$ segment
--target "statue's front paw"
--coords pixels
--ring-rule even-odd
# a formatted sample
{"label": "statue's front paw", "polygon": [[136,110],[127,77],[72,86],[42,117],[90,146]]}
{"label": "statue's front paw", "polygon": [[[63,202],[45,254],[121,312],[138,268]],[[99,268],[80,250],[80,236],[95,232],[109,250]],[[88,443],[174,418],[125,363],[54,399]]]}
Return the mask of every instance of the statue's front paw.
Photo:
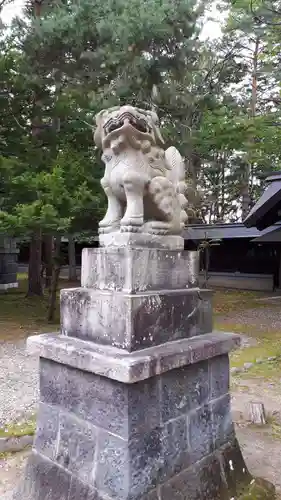
{"label": "statue's front paw", "polygon": [[143,217],[124,217],[121,221],[121,231],[124,232],[136,232],[140,231],[142,226],[143,226]]}
{"label": "statue's front paw", "polygon": [[119,220],[115,219],[115,220],[107,218],[103,218],[99,223],[99,227],[102,228],[108,227],[111,226],[119,226],[120,224],[120,218]]}

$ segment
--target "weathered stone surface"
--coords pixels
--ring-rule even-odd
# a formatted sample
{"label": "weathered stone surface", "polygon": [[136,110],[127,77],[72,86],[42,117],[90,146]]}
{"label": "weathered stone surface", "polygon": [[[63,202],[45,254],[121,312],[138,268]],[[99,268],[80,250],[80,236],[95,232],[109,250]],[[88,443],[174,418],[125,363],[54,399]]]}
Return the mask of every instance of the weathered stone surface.
{"label": "weathered stone surface", "polygon": [[240,345],[240,336],[227,334],[220,332],[213,333],[187,339],[176,341],[130,353],[123,350],[107,346],[102,346],[89,342],[84,342],[78,339],[59,335],[45,334],[38,336],[29,337],[27,341],[29,352],[38,353],[41,357],[82,370],[123,382],[132,383],[184,366],[198,363],[203,360],[210,359],[216,356],[225,354]]}
{"label": "weathered stone surface", "polygon": [[162,412],[162,418],[164,422],[182,415],[187,414],[190,410],[199,406],[208,401],[209,395],[209,383],[208,362],[204,360],[203,362],[170,371],[164,374],[161,378],[161,390]]}
{"label": "weathered stone surface", "polygon": [[160,478],[161,482],[164,482],[188,467],[191,462],[191,458],[188,447],[187,424],[186,416],[184,415],[166,423],[163,427],[162,432],[162,442],[163,466]]}
{"label": "weathered stone surface", "polygon": [[199,261],[197,252],[173,251],[149,248],[135,249],[128,247],[119,248],[111,247],[103,248],[87,248],[83,249],[82,257],[81,286],[87,288],[91,288],[112,291],[123,291],[127,293],[145,292],[151,290],[172,290],[188,288],[197,286],[198,282],[198,273]]}
{"label": "weathered stone surface", "polygon": [[160,489],[160,496],[161,500],[202,500],[200,486],[200,481],[199,477],[198,472],[195,467],[191,467],[186,469],[162,485]]}
{"label": "weathered stone surface", "polygon": [[[44,403],[43,408],[52,408],[47,405],[55,405],[71,412],[79,418],[86,420],[98,427],[109,431],[124,438],[140,432],[145,432],[160,425],[159,380],[157,376],[135,384],[125,385],[113,380],[93,374],[74,369],[51,361],[41,360],[40,380],[41,398]],[[49,446],[54,442],[54,430],[57,426],[57,415],[55,414],[53,420],[54,424],[49,424],[46,435],[43,436]],[[91,430],[83,427],[83,420],[74,420],[67,425],[73,425],[76,433],[87,433],[87,440],[91,440],[88,434]],[[39,423],[46,424],[44,414],[42,421],[39,414]],[[64,436],[65,430],[61,429],[60,434],[60,440]],[[40,433],[36,439],[40,441]],[[44,442],[44,450],[47,443]],[[49,437],[50,432],[53,439]],[[59,421],[62,421],[62,414]]]}
{"label": "weathered stone surface", "polygon": [[200,485],[200,491],[201,493],[200,500],[230,500],[230,498],[225,481],[223,480],[221,466],[218,458],[215,453],[206,457],[200,462],[196,464],[196,471],[197,469]]}
{"label": "weathered stone surface", "polygon": [[58,439],[58,445],[56,457],[57,462],[81,480],[90,485],[93,481],[93,470],[95,459],[97,440],[97,429],[86,422],[82,421],[67,413],[60,413],[60,419]]}
{"label": "weathered stone surface", "polygon": [[161,428],[156,428],[148,432],[133,437],[129,444],[130,460],[131,492],[131,497],[136,497],[148,492],[156,487],[160,471],[163,467],[163,458],[161,436]]}
{"label": "weathered stone surface", "polygon": [[59,406],[72,413],[81,419],[86,420],[99,427],[110,431],[121,436],[127,436],[128,432],[127,387],[118,382],[100,376],[74,369],[64,365],[45,360],[41,360],[40,379],[40,390],[41,400],[46,403]]}
{"label": "weathered stone surface", "polygon": [[215,357],[214,357],[209,360],[210,380],[210,399],[215,399],[228,393],[229,389],[229,358],[227,354]]}
{"label": "weathered stone surface", "polygon": [[200,460],[210,454],[213,450],[213,439],[212,430],[211,411],[209,405],[206,404],[188,414],[188,428],[189,438],[190,452],[192,456],[191,462],[194,463]]}
{"label": "weathered stone surface", "polygon": [[100,292],[92,289],[78,288],[61,291],[61,331],[63,335],[91,341],[99,344],[108,345],[124,349],[129,351],[133,351],[162,344],[171,341],[211,332],[212,328],[211,311],[206,306],[206,302],[211,301],[210,292],[203,294],[197,289],[166,291],[139,293],[134,295],[107,291]]}
{"label": "weathered stone surface", "polygon": [[158,475],[163,463],[161,443],[161,433],[159,427],[149,432],[134,437],[127,443],[123,440],[111,434],[103,432],[99,434],[99,439],[96,475],[96,486],[98,490],[104,492],[111,497],[121,499],[134,498],[141,498],[145,494],[156,487],[157,479]]}
{"label": "weathered stone surface", "polygon": [[129,467],[129,450],[126,442],[118,437],[108,433],[102,432],[99,437],[99,452],[96,478],[95,480],[97,489],[105,492],[107,496],[123,499],[127,498],[130,486]]}
{"label": "weathered stone surface", "polygon": [[211,410],[212,418],[213,443],[215,450],[229,442],[233,442],[235,436],[234,425],[232,420],[231,407],[231,402],[230,395],[226,394],[212,402],[210,406]]}
{"label": "weathered stone surface", "polygon": [[28,460],[25,472],[25,478],[21,483],[19,488],[14,495],[14,500],[69,500],[69,496],[71,476],[63,469],[59,467],[53,462],[43,457],[34,450],[28,459]]}
{"label": "weathered stone surface", "polygon": [[134,434],[148,431],[159,426],[161,421],[159,377],[155,376],[147,380],[138,382],[127,387],[128,403],[128,421],[130,434]]}
{"label": "weathered stone surface", "polygon": [[243,488],[251,482],[252,478],[248,470],[244,461],[238,441],[236,438],[233,442],[229,443],[223,447],[220,451],[221,463],[223,473],[226,480],[227,488],[231,498],[233,497],[237,497]]}
{"label": "weathered stone surface", "polygon": [[[211,399],[226,389],[225,383],[213,386],[214,367],[209,360],[173,370],[133,384],[125,384],[94,374],[58,364],[41,358],[41,400],[36,448],[43,454],[53,458],[53,465],[48,474],[47,483],[54,485],[61,474],[69,494],[66,500],[159,500],[172,499],[229,500],[236,487],[249,483],[251,476],[245,473],[246,468],[239,447],[234,439],[228,394]],[[48,500],[48,496],[33,497],[36,493],[27,477],[26,493],[30,488],[31,496],[24,497],[19,500]],[[29,475],[45,475],[45,458],[41,456],[38,470]],[[225,370],[225,360],[222,360],[218,373]],[[45,437],[43,421],[53,419],[47,424]],[[228,439],[233,440],[223,447]]]}
{"label": "weathered stone surface", "polygon": [[10,288],[14,288],[18,286],[17,279],[17,271],[18,267],[17,262],[18,254],[19,250],[17,249],[15,240],[10,238],[6,238],[0,237],[0,291],[5,290]]}
{"label": "weathered stone surface", "polygon": [[73,476],[71,478],[71,482],[68,500],[104,500],[104,496],[99,494],[99,492],[94,488],[90,487],[81,481],[77,478],[77,477]]}
{"label": "weathered stone surface", "polygon": [[59,409],[44,403],[40,403],[37,416],[37,425],[36,432],[34,440],[34,446],[37,451],[41,453],[45,456],[53,460],[55,459],[57,451],[57,442],[59,426]]}
{"label": "weathered stone surface", "polygon": [[143,227],[144,231],[140,232],[122,232],[100,233],[99,236],[99,243],[101,247],[119,248],[130,247],[134,249],[148,248],[152,248],[166,250],[173,250],[182,251],[184,248],[184,240],[182,236],[176,235],[158,235],[147,232]]}

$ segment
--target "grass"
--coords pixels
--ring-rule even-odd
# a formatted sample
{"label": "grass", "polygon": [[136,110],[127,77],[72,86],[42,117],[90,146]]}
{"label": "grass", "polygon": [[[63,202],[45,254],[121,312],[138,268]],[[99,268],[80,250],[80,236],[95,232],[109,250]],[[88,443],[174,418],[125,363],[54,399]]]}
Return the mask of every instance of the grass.
{"label": "grass", "polygon": [[25,435],[31,436],[35,434],[36,426],[36,418],[34,415],[33,417],[23,422],[19,422],[11,423],[4,427],[5,428],[0,428],[0,438],[17,437],[27,436]]}
{"label": "grass", "polygon": [[[267,297],[269,293],[253,291],[233,290],[226,290],[216,290],[214,294],[213,300],[214,316],[215,318],[234,312],[240,311],[244,311],[248,309],[252,309],[265,307],[265,302],[256,299]],[[278,307],[278,300],[276,304],[272,303],[269,305],[272,307]]]}
{"label": "grass", "polygon": [[[19,287],[0,294],[0,341],[11,340],[27,337],[31,333],[40,333],[48,331],[57,330],[59,325],[59,290],[57,296],[57,303],[55,320],[52,324],[47,323],[48,293],[46,292],[43,297],[27,297],[27,275],[20,273],[18,276]],[[70,283],[65,280],[61,280],[59,284],[59,289],[77,285],[77,283]]]}
{"label": "grass", "polygon": [[[270,302],[256,300],[269,295],[263,292],[257,292],[234,290],[217,290],[214,295],[213,303],[214,307],[214,329],[221,330],[244,334],[251,338],[255,339],[256,345],[252,345],[244,349],[240,349],[230,354],[231,366],[242,367],[247,362],[254,362],[258,359],[264,359],[263,363],[254,365],[251,369],[244,373],[238,376],[244,378],[258,377],[267,378],[273,381],[281,378],[281,330],[272,326],[270,312],[273,309],[280,309],[280,304],[278,300]],[[264,318],[262,326],[258,325],[257,323],[246,321],[242,314],[249,310],[257,310],[261,308],[264,310]],[[280,356],[278,360],[268,361],[268,357]],[[268,307],[268,319],[266,313]]]}

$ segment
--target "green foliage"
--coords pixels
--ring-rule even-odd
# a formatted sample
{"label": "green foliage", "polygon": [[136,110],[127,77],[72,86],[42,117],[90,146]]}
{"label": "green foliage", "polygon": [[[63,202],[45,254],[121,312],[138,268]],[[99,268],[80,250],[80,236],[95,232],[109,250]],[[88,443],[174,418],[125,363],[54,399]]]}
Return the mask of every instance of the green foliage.
{"label": "green foliage", "polygon": [[[180,0],[176,3],[160,0],[125,0],[95,1],[71,2],[48,2],[34,12],[34,4],[27,4],[25,19],[15,20],[10,34],[2,41],[0,53],[0,99],[1,119],[0,142],[0,230],[19,235],[29,234],[38,228],[45,232],[95,233],[105,205],[105,199],[99,185],[103,170],[99,152],[94,147],[92,136],[93,117],[100,109],[114,104],[127,102],[147,108],[153,107],[159,114],[167,146],[174,144],[186,158],[190,188],[194,193],[201,192],[194,201],[196,214],[208,221],[237,220],[240,216],[246,184],[252,201],[260,194],[260,180],[267,171],[280,169],[280,113],[278,108],[280,88],[279,64],[280,28],[277,24],[279,12],[278,2],[241,0],[234,2],[220,2],[219,8],[228,12],[222,39],[203,43],[199,36],[205,9],[212,5],[210,1]],[[255,74],[253,69],[255,45],[258,39]],[[253,76],[257,79],[257,94],[253,92]]]}
{"label": "green foliage", "polygon": [[[45,232],[66,232],[74,230],[77,225],[83,229],[84,225],[88,228],[91,221],[91,230],[96,231],[97,222],[104,210],[104,199],[98,182],[102,173],[100,161],[96,159],[96,155],[92,141],[92,133],[87,121],[86,113],[81,109],[77,110],[77,100],[71,92],[60,92],[57,96],[49,87],[48,77],[40,91],[41,98],[39,122],[40,128],[38,134],[34,125],[35,104],[34,100],[38,90],[29,83],[26,54],[14,49],[8,41],[0,57],[0,68],[2,93],[0,103],[2,105],[0,142],[1,146],[0,169],[1,194],[0,207],[0,231],[18,235],[26,235],[39,228]],[[85,222],[80,216],[85,213]]]}

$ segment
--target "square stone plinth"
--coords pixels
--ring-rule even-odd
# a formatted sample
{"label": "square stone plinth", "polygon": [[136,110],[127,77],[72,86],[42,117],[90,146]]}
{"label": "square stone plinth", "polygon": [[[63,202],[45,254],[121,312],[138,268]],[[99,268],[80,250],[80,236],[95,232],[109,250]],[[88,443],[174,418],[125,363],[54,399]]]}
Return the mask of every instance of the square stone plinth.
{"label": "square stone plinth", "polygon": [[[111,367],[111,371],[105,376],[98,373],[99,367],[94,357],[93,343],[66,338],[50,336],[35,337],[28,341],[40,349],[40,401],[34,449],[27,466],[26,475],[16,498],[23,500],[128,500],[166,500],[187,498],[191,500],[224,500],[228,487],[227,480],[233,485],[233,476],[229,475],[229,462],[233,461],[235,473],[242,475],[242,481],[250,479],[236,442],[230,409],[228,350],[238,342],[238,336],[218,334],[205,340],[204,348],[201,339],[194,339],[181,341],[190,344],[190,349],[175,342],[170,342],[170,351],[163,352],[164,345],[129,354],[114,348],[105,348],[104,366]],[[134,365],[134,380],[120,381],[120,367]],[[150,373],[140,370],[140,364],[152,359],[154,349],[154,365],[150,364]],[[119,373],[119,380],[112,378],[115,362],[115,373]],[[63,355],[63,340],[66,346]]]}
{"label": "square stone plinth", "polygon": [[161,344],[170,341],[201,335],[212,331],[212,309],[211,304],[212,292],[195,288],[182,290],[136,293],[137,294],[129,294],[122,292],[102,291],[89,288],[77,288],[61,290],[61,331],[64,335],[92,341],[96,343],[117,347],[129,351],[133,351]]}
{"label": "square stone plinth", "polygon": [[127,293],[131,293],[151,291],[183,289],[198,286],[198,281],[199,263],[198,252],[173,250],[168,250],[153,248],[139,248],[123,247],[121,248],[109,247],[103,248],[84,248],[82,254],[81,287],[112,291],[122,291]]}
{"label": "square stone plinth", "polygon": [[[129,352],[109,346],[104,346],[56,334],[43,334],[39,336],[29,337],[27,343],[30,353],[36,353],[41,357],[84,371],[90,372],[122,382],[132,384],[174,369],[226,354],[240,345],[240,335],[215,332],[202,336],[179,340],[133,352]],[[224,370],[217,364],[218,371],[216,375],[217,384],[221,383],[220,373]]]}

